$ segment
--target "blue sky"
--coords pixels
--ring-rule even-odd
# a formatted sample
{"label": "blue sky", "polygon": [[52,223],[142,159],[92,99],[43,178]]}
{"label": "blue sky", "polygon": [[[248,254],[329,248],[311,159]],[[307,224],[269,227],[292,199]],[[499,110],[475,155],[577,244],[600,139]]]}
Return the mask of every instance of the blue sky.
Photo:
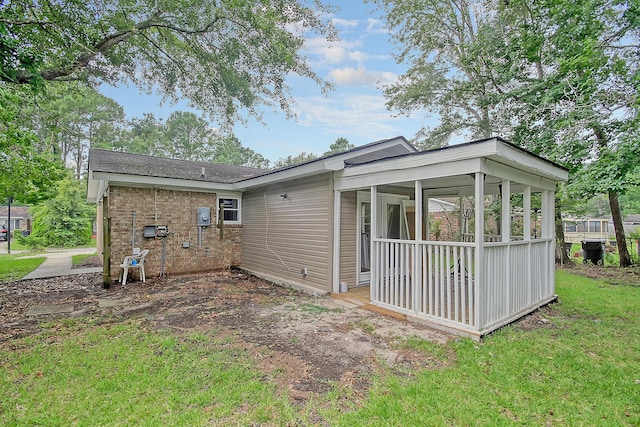
{"label": "blue sky", "polygon": [[[320,155],[339,137],[346,137],[352,144],[360,145],[381,139],[401,135],[411,139],[425,122],[425,116],[405,117],[386,109],[381,85],[394,82],[404,71],[406,67],[396,64],[392,54],[395,48],[390,42],[379,12],[375,11],[373,5],[357,1],[344,1],[331,18],[339,34],[340,40],[330,44],[322,38],[308,38],[304,47],[314,69],[321,77],[335,84],[335,89],[325,96],[312,81],[292,76],[289,82],[295,102],[293,108],[299,120],[287,120],[284,113],[265,112],[264,117],[265,126],[250,118],[247,125],[237,125],[234,130],[242,144],[261,154],[273,162],[280,158],[305,152]],[[158,117],[166,118],[173,110],[190,110],[185,103],[160,105],[160,97],[142,94],[134,87],[121,87],[117,88],[102,86],[99,91],[121,103],[128,117],[140,117],[145,112],[152,112]],[[332,5],[336,0],[324,2]]]}

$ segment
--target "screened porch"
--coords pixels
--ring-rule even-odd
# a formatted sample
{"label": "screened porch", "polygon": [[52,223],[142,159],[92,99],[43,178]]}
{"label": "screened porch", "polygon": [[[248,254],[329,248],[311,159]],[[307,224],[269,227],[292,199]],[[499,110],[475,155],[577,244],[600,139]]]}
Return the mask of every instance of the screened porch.
{"label": "screened porch", "polygon": [[[406,315],[409,320],[426,323],[434,327],[477,338],[513,321],[555,299],[554,248],[554,194],[556,182],[566,179],[566,170],[499,139],[492,139],[429,152],[347,167],[335,184],[336,226],[334,230],[334,291],[344,276],[345,262],[339,258],[349,256],[339,236],[355,222],[356,250],[356,277],[354,286],[369,286],[370,304]],[[355,209],[348,209],[340,204],[355,199]],[[355,211],[356,221],[346,218],[351,211]],[[346,191],[356,197],[342,197]]]}

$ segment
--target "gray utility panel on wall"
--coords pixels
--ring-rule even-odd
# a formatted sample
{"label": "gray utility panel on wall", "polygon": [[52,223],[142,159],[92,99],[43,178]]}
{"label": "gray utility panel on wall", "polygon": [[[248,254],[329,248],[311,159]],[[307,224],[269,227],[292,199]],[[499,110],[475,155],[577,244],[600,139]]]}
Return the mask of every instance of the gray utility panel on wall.
{"label": "gray utility panel on wall", "polygon": [[197,211],[197,225],[200,226],[210,226],[211,222],[210,209],[209,207],[199,207]]}

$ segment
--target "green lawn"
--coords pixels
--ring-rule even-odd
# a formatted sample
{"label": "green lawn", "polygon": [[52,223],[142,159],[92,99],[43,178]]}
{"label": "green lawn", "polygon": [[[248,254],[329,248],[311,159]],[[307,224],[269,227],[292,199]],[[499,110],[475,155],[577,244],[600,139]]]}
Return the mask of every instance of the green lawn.
{"label": "green lawn", "polygon": [[13,254],[9,255],[0,255],[0,282],[5,282],[20,279],[35,269],[47,259],[42,257],[23,259],[15,259],[24,255],[23,254]]}
{"label": "green lawn", "polygon": [[48,333],[0,343],[0,424],[5,425],[305,425],[430,426],[466,425],[640,426],[640,285],[616,286],[558,271],[557,280],[558,303],[542,310],[536,327],[526,330],[519,325],[509,326],[487,337],[482,344],[461,338],[443,346],[414,338],[405,344],[440,362],[434,368],[374,378],[368,396],[353,396],[336,390],[302,404],[292,403],[286,395],[277,394],[274,379],[257,371],[245,348],[220,338],[217,331],[184,334],[167,330],[153,330],[144,318],[120,323],[77,318],[48,325]]}

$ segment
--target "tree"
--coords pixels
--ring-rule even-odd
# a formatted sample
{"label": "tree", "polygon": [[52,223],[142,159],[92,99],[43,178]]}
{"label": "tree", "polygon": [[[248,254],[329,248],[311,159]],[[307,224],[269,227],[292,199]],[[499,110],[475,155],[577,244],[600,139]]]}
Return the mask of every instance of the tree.
{"label": "tree", "polygon": [[252,167],[264,169],[269,169],[269,160],[265,158],[260,154],[247,147],[244,147],[238,139],[234,136],[220,136],[215,140],[212,162],[232,165]]}
{"label": "tree", "polygon": [[207,122],[192,112],[174,111],[170,115],[166,121],[164,127],[164,138],[161,139],[161,145],[157,154],[163,157],[186,160],[197,161],[202,161],[210,159],[213,154],[213,131]]}
{"label": "tree", "polygon": [[25,95],[22,90],[15,91],[0,85],[0,202],[12,196],[16,202],[27,203],[33,203],[46,198],[50,195],[50,186],[62,176],[63,164],[49,151],[41,149],[38,144],[38,138],[34,132],[24,127],[19,125],[17,118],[19,114],[15,107],[19,104],[19,99]]}
{"label": "tree", "polygon": [[196,0],[144,0],[133,2],[123,0],[87,1],[72,0],[64,2],[25,0],[0,4],[0,62],[2,66],[0,81],[12,84],[30,84],[36,86],[44,82],[78,80],[116,85],[130,81],[148,92],[155,90],[166,99],[174,100],[187,98],[193,107],[206,112],[222,125],[230,125],[243,118],[238,114],[242,110],[260,118],[259,106],[280,108],[292,116],[290,91],[285,80],[290,74],[312,79],[327,90],[328,86],[311,68],[306,57],[300,53],[306,32],[314,32],[330,39],[335,34],[327,19],[330,9],[317,2],[308,7],[303,0],[293,1],[244,0],[212,2]]}
{"label": "tree", "polygon": [[[46,109],[49,116],[54,116],[58,124],[57,128],[51,136],[51,140],[56,140],[61,148],[62,160],[67,164],[73,164],[75,168],[75,179],[79,179],[85,170],[85,161],[87,157],[89,148],[114,139],[118,128],[124,120],[124,112],[122,107],[115,101],[98,93],[92,88],[82,85],[65,85],[65,89],[61,96],[54,98],[49,93],[48,98],[48,104],[41,105],[41,109]],[[45,127],[43,133],[47,133],[51,130]]]}
{"label": "tree", "polygon": [[343,137],[338,137],[334,143],[329,146],[330,150],[324,153],[323,156],[343,152],[356,147],[352,144],[347,139]]}
{"label": "tree", "polygon": [[26,240],[36,240],[47,246],[71,247],[90,243],[92,234],[92,225],[96,214],[94,206],[86,202],[85,195],[86,184],[81,180],[73,180],[68,178],[57,183],[57,195],[32,209],[33,221],[31,234]]}
{"label": "tree", "polygon": [[274,163],[274,168],[281,168],[298,164],[313,160],[317,158],[316,154],[303,152],[295,156],[290,155],[279,159]]}
{"label": "tree", "polygon": [[162,119],[156,118],[153,113],[144,113],[141,118],[135,117],[125,123],[124,129],[119,133],[117,138],[98,142],[94,147],[120,152],[149,155],[161,155],[161,147],[166,146],[166,138]]}
{"label": "tree", "polygon": [[[640,77],[638,70],[638,38],[639,8],[632,4],[610,0],[512,0],[508,1],[454,0],[411,0],[397,1],[373,0],[386,9],[387,22],[397,33],[394,37],[402,47],[398,60],[409,60],[410,68],[398,83],[385,90],[389,105],[404,111],[426,109],[440,115],[441,125],[436,129],[423,132],[429,143],[437,144],[456,132],[465,130],[477,137],[499,134],[537,154],[541,154],[568,167],[571,173],[569,188],[573,194],[594,194],[594,190],[608,195],[619,247],[621,265],[629,264],[617,195],[627,187],[636,162],[626,163],[628,148],[633,138],[637,142],[637,112]],[[597,181],[577,178],[588,169],[592,177],[602,176],[612,163],[618,164],[617,178]],[[557,235],[562,237],[559,209],[557,215]],[[626,142],[627,135],[636,135]],[[592,186],[577,185],[582,182]]]}
{"label": "tree", "polygon": [[75,173],[77,180],[86,168],[86,158],[89,147],[97,145],[105,145],[107,141],[111,143],[119,138],[124,117],[124,112],[121,106],[113,100],[100,94],[94,89],[82,83],[74,82],[51,83],[39,91],[25,91],[26,87],[12,87],[13,90],[21,90],[23,94],[19,103],[14,106],[19,110],[15,117],[15,123],[26,129],[31,129],[37,137],[37,145],[40,150],[54,153],[64,164],[75,168]]}
{"label": "tree", "polygon": [[624,215],[636,215],[640,214],[640,174],[636,178],[638,184],[628,189],[626,193],[622,195],[620,200],[622,208]]}
{"label": "tree", "polygon": [[480,0],[370,0],[384,10],[384,16],[393,41],[401,48],[396,56],[397,62],[409,64],[409,68],[396,83],[384,89],[388,107],[396,109],[403,113],[425,110],[440,117],[440,124],[434,128],[424,127],[416,136],[415,144],[423,149],[436,148],[447,144],[452,136],[462,134],[473,139],[489,137],[498,132],[493,115],[492,97],[500,88],[485,57],[494,55],[492,51],[485,52],[484,45],[477,43],[479,32],[490,19],[490,15]]}
{"label": "tree", "polygon": [[569,185],[570,195],[584,197],[599,193],[607,195],[614,224],[621,266],[630,265],[618,196],[626,191],[633,182],[632,177],[638,172],[638,126],[637,111],[640,100],[638,96],[640,81],[638,30],[640,26],[640,9],[632,4],[603,0],[585,2],[577,0],[518,0],[507,3],[501,11],[502,21],[499,26],[506,34],[504,46],[510,59],[501,69],[517,70],[510,76],[519,83],[516,90],[503,94],[502,101],[521,112],[511,114],[517,121],[514,131],[514,142],[527,147],[526,141],[535,141],[533,148],[544,147],[544,152],[568,166],[572,172]]}

